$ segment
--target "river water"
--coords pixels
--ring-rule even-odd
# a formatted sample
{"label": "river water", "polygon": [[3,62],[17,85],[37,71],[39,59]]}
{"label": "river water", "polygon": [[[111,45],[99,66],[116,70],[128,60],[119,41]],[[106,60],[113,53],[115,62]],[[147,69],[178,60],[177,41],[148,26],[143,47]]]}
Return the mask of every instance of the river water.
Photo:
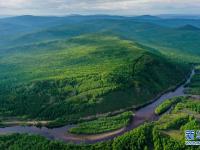
{"label": "river water", "polygon": [[62,127],[57,128],[49,129],[45,127],[40,128],[33,126],[15,126],[3,128],[0,128],[0,135],[7,134],[18,133],[22,133],[37,134],[45,137],[52,140],[58,140],[67,142],[80,143],[95,143],[101,141],[105,141],[111,139],[112,139],[129,131],[137,127],[147,121],[150,121],[157,120],[159,117],[154,114],[154,112],[155,108],[165,100],[171,98],[178,96],[185,96],[184,91],[184,86],[190,82],[192,77],[195,73],[193,69],[192,72],[186,82],[178,87],[176,90],[168,92],[164,94],[157,99],[152,103],[136,111],[133,120],[129,126],[118,130],[106,133],[95,135],[74,135],[66,132],[70,128],[75,126],[73,125],[69,125]]}

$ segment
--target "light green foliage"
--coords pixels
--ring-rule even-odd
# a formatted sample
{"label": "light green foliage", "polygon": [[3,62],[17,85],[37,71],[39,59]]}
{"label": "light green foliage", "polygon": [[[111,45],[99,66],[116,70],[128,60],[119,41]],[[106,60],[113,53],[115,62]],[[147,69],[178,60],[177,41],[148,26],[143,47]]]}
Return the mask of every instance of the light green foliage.
{"label": "light green foliage", "polygon": [[155,110],[155,114],[159,115],[163,113],[169,109],[171,107],[173,107],[171,106],[177,103],[182,99],[178,97],[176,98],[166,100],[159,105]]}
{"label": "light green foliage", "polygon": [[198,130],[200,123],[194,114],[198,113],[196,112],[191,112],[191,110],[188,106],[188,102],[192,105],[198,104],[196,100],[185,97],[180,97],[182,100],[178,102],[175,107],[170,114],[167,114],[161,117],[160,120],[155,123],[155,126],[153,131],[154,143],[154,149],[160,150],[163,149],[190,149],[198,149],[198,147],[193,146],[187,147],[189,146],[185,146],[185,138],[184,131],[192,129],[193,130],[197,129]]}
{"label": "light green foliage", "polygon": [[198,122],[196,119],[191,119],[191,121],[187,123],[183,126],[181,128],[183,131],[188,130],[199,130],[200,126],[199,120]]}
{"label": "light green foliage", "polygon": [[184,114],[178,113],[180,114],[173,114],[161,116],[163,117],[159,120],[161,121],[157,123],[160,125],[158,125],[159,129],[179,129],[180,127],[181,126],[185,124],[189,120],[189,116],[188,115],[183,113]]}
{"label": "light green foliage", "polygon": [[114,130],[127,126],[130,122],[133,116],[133,113],[131,112],[125,112],[123,113],[115,116],[109,117],[105,117],[99,118],[96,120],[83,123],[79,124],[77,125],[79,126],[70,129],[69,132],[77,134],[96,134],[105,132]]}
{"label": "light green foliage", "polygon": [[191,115],[197,115],[197,117],[200,112],[200,105],[199,100],[195,100],[191,98],[187,98],[190,100],[185,100],[177,104],[173,111],[175,112],[179,112],[181,111],[187,113],[189,113]]}

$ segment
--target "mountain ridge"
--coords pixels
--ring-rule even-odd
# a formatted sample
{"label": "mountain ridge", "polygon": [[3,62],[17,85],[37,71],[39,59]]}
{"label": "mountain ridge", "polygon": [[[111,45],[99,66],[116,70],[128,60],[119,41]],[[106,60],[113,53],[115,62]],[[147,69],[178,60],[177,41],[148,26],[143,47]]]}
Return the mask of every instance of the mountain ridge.
{"label": "mountain ridge", "polygon": [[[145,103],[154,98],[157,94],[178,83],[185,77],[187,70],[184,66],[171,62],[158,53],[152,53],[149,48],[132,41],[120,39],[119,37],[96,34],[91,34],[72,38],[66,41],[59,43],[52,43],[51,47],[55,44],[59,44],[53,49],[49,50],[48,47],[44,49],[37,46],[31,50],[31,45],[28,51],[12,51],[5,56],[1,61],[4,65],[0,66],[3,71],[0,75],[2,87],[0,89],[4,91],[0,96],[0,100],[9,113],[0,112],[6,116],[27,116],[27,118],[40,119],[48,119],[52,120],[59,119],[64,120],[65,123],[70,123],[70,120],[77,120],[81,117],[94,114],[108,112],[126,108],[132,106],[138,106]],[[63,44],[60,50],[57,46]],[[14,99],[13,102],[10,98],[11,94]],[[8,85],[7,89],[2,85]],[[28,107],[30,102],[32,107]],[[23,106],[27,106],[22,109]],[[12,91],[9,90],[11,87]]]}

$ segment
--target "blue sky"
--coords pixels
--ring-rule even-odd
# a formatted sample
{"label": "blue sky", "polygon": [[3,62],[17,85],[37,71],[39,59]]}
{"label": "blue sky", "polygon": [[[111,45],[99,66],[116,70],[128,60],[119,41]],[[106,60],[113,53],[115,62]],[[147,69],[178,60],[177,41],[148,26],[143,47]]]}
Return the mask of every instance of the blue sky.
{"label": "blue sky", "polygon": [[27,14],[32,15],[58,15],[81,14],[85,15],[90,14],[101,14],[124,15],[138,15],[149,14],[153,15],[158,14],[200,14],[200,0],[0,0],[0,16],[15,15],[23,15]]}

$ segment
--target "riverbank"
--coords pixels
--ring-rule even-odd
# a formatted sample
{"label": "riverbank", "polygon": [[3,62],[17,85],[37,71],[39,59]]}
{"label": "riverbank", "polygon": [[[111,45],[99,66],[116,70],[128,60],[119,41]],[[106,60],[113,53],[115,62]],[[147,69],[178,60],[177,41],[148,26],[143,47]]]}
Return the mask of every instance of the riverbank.
{"label": "riverbank", "polygon": [[[173,91],[179,87],[181,85],[185,83],[190,76],[190,74],[188,74],[186,78],[175,86],[171,87],[164,91],[160,93],[152,100],[146,103],[136,106],[135,105],[128,107],[124,109],[117,110],[113,112],[109,112],[101,114],[91,115],[92,116],[82,117],[78,122],[77,120],[76,124],[83,122],[90,121],[100,118],[98,117],[105,117],[118,115],[124,112],[129,111],[133,111],[133,112],[145,107],[153,103],[159,99],[163,94]],[[31,126],[42,127],[46,127],[50,129],[55,128],[63,127],[67,125],[65,123],[57,124],[56,123],[52,125],[50,124],[55,121],[47,120],[41,120],[43,121],[37,120],[25,120],[18,118],[9,117],[7,118],[1,118],[0,126],[1,128],[4,127],[21,126]],[[5,121],[2,121],[3,120]]]}
{"label": "riverbank", "polygon": [[110,140],[127,132],[131,130],[148,121],[148,122],[153,121],[159,119],[159,117],[154,114],[154,111],[157,106],[165,100],[171,98],[178,96],[185,96],[184,91],[184,87],[189,81],[190,83],[191,78],[194,74],[194,70],[192,70],[192,72],[186,82],[182,84],[177,88],[175,90],[171,90],[171,91],[164,94],[150,104],[143,107],[134,112],[135,114],[130,125],[125,128],[124,128],[114,131],[106,133],[94,135],[74,135],[66,132],[71,128],[75,126],[76,125],[68,125],[63,127],[57,128],[49,129],[45,127],[38,128],[34,126],[30,126],[30,127],[26,126],[22,127],[23,126],[17,126],[4,128],[0,128],[0,132],[1,134],[20,133],[25,133],[38,134],[44,136],[49,139],[54,140],[59,140],[67,142],[71,142],[79,144],[80,143],[87,143],[89,144],[103,141]]}

